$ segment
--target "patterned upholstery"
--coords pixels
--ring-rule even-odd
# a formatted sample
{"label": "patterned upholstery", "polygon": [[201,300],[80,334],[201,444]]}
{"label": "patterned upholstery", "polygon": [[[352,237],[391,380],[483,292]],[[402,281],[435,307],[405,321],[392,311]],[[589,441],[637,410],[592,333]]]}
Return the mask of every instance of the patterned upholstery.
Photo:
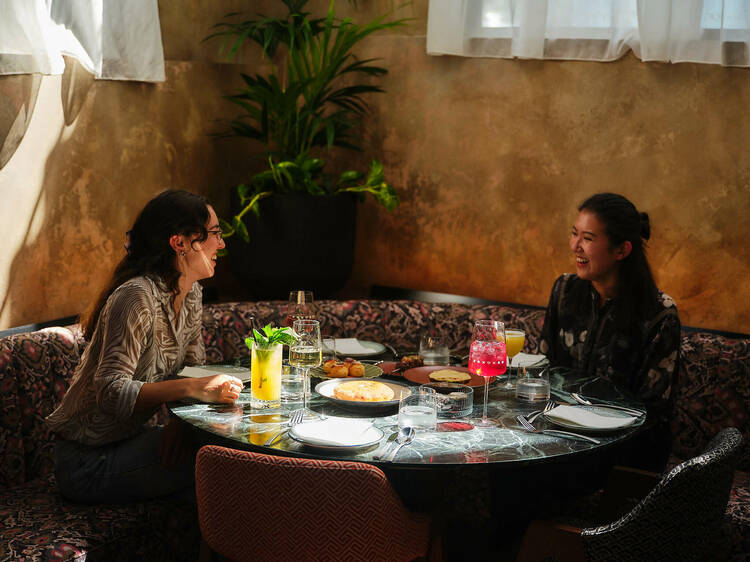
{"label": "patterned upholstery", "polygon": [[214,446],[205,446],[199,451],[196,466],[196,488],[201,531],[205,540],[214,551],[233,560],[273,561],[338,560],[398,561],[427,556],[430,523],[428,518],[411,514],[405,509],[382,471],[372,465],[347,461],[318,460],[277,457]]}
{"label": "patterned upholstery", "polygon": [[736,428],[722,430],[710,443],[704,453],[679,465],[670,471],[651,492],[628,513],[617,521],[605,526],[583,529],[581,533],[587,559],[612,561],[629,560],[723,560],[728,554],[724,523],[724,515],[735,469],[741,453],[742,436]]}
{"label": "patterned upholstery", "polygon": [[199,533],[195,506],[162,499],[143,503],[119,505],[88,505],[74,504],[63,500],[57,490],[53,474],[4,491],[0,497],[0,562],[26,560],[30,561],[99,560],[128,562],[134,560],[150,561],[183,560],[194,559],[198,550]]}

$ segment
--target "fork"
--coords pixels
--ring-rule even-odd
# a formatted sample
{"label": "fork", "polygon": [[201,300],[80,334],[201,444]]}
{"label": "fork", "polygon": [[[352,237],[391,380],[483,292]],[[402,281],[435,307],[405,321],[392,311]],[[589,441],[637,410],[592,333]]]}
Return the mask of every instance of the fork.
{"label": "fork", "polygon": [[264,446],[269,446],[275,441],[283,434],[289,431],[293,427],[301,422],[304,416],[305,410],[301,408],[291,412],[289,421],[288,426],[280,431],[264,442]]}
{"label": "fork", "polygon": [[529,423],[533,423],[536,418],[548,412],[555,407],[556,403],[550,400],[545,405],[544,409],[539,411],[533,412],[526,418]]}
{"label": "fork", "polygon": [[599,440],[580,434],[570,432],[555,430],[540,430],[536,428],[522,415],[518,415],[517,418],[523,429],[530,432],[535,433],[547,434],[553,436],[587,440],[595,444],[600,444]]}
{"label": "fork", "polygon": [[603,407],[610,408],[626,412],[634,416],[639,417],[645,414],[644,411],[617,405],[605,403],[596,404],[576,393],[570,393],[571,397],[579,403],[584,405],[595,406],[599,405]]}

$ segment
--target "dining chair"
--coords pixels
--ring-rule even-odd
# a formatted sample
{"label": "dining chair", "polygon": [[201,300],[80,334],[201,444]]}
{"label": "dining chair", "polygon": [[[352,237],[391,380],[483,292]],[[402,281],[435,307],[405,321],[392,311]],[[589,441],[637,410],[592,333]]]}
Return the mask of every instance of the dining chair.
{"label": "dining chair", "polygon": [[[409,513],[398,497],[383,472],[375,466],[358,462],[280,457],[210,445],[200,448],[196,463],[196,488],[200,528],[204,542],[215,552],[232,560],[274,561],[341,560],[393,561],[421,559],[439,560],[441,553],[438,536],[430,537],[430,517]],[[202,557],[210,553],[202,547]]]}
{"label": "dining chair", "polygon": [[742,434],[735,428],[728,428],[719,432],[710,442],[703,453],[678,465],[668,472],[648,494],[620,518],[608,524],[583,528],[547,521],[534,521],[529,525],[520,547],[517,562],[536,561],[547,559],[566,560],[613,561],[656,560],[660,561],[723,560],[722,553],[729,549],[724,517],[734,472],[742,450]]}

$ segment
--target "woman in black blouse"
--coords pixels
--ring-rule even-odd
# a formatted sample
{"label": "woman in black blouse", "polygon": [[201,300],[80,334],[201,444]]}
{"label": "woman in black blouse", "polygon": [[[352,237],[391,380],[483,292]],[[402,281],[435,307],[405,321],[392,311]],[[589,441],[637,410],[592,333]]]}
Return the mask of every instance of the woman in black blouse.
{"label": "woman in black blouse", "polygon": [[645,242],[651,235],[647,213],[639,213],[631,202],[618,194],[602,193],[592,196],[582,203],[570,237],[570,248],[576,260],[577,274],[563,274],[555,281],[546,314],[540,350],[548,357],[552,365],[574,368],[582,373],[605,378],[646,404],[654,425],[637,439],[619,462],[659,470],[665,465],[671,449],[670,425],[679,359],[680,323],[674,301],[656,287],[645,253]]}

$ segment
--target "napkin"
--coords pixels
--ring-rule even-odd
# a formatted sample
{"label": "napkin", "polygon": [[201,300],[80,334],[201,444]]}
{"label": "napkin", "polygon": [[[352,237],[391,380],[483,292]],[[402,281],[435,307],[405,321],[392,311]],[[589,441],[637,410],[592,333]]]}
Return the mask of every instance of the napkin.
{"label": "napkin", "polygon": [[329,446],[355,446],[369,443],[378,438],[378,432],[373,426],[371,421],[348,418],[327,418],[327,419],[307,422],[296,425],[292,429],[293,436],[307,444]]}
{"label": "napkin", "polygon": [[588,428],[603,429],[615,429],[629,426],[635,422],[637,418],[633,416],[628,415],[623,412],[619,412],[615,415],[611,416],[599,414],[587,408],[583,408],[579,406],[560,405],[554,408],[545,414],[545,417],[553,421],[558,420],[569,424],[573,424]]}
{"label": "napkin", "polygon": [[229,374],[238,378],[244,382],[249,381],[251,376],[250,370],[245,368],[239,367],[219,365],[214,366],[207,365],[203,366],[189,366],[184,368],[179,372],[177,374],[182,377],[199,378],[221,374]]}
{"label": "napkin", "polygon": [[333,348],[332,342],[335,342],[335,350],[337,354],[364,354],[369,353],[373,350],[364,346],[355,338],[346,338],[338,339],[338,338],[334,340],[326,339],[324,343],[331,351]]}
{"label": "napkin", "polygon": [[545,355],[539,354],[528,354],[520,352],[512,358],[512,367],[521,367],[535,365],[541,362],[548,362]]}

